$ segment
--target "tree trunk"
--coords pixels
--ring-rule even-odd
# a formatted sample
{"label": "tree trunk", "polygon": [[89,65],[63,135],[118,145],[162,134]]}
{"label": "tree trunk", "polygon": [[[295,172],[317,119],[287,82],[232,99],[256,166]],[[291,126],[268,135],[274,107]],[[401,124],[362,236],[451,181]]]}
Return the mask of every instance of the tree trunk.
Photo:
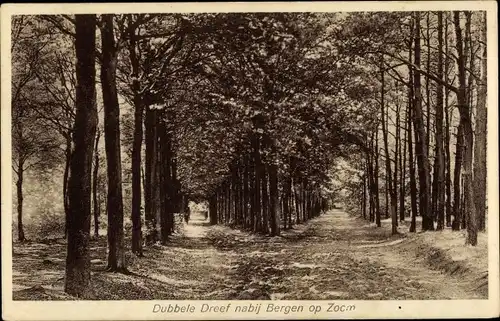
{"label": "tree trunk", "polygon": [[363,219],[366,219],[366,207],[367,189],[367,169],[365,164],[365,170],[362,179],[363,188],[362,195],[362,215]]}
{"label": "tree trunk", "polygon": [[271,236],[280,236],[280,218],[279,203],[278,186],[278,182],[277,165],[273,162],[268,166],[269,170],[269,175],[270,209],[270,222]]}
{"label": "tree trunk", "polygon": [[17,217],[18,239],[19,242],[23,242],[26,241],[23,224],[23,192],[24,164],[19,156],[19,167],[17,173],[17,180],[16,184],[17,190],[17,212],[18,216]]}
{"label": "tree trunk", "polygon": [[261,178],[261,182],[262,204],[262,231],[265,235],[269,232],[269,204],[268,183],[267,166],[266,164],[262,164]]}
{"label": "tree trunk", "polygon": [[302,211],[302,221],[305,222],[308,220],[308,211],[307,204],[308,200],[307,195],[307,180],[304,176],[301,180],[301,185]]}
{"label": "tree trunk", "polygon": [[[446,194],[446,213],[445,218],[447,227],[451,227],[452,204],[451,187],[451,163],[450,140],[450,123],[451,121],[449,113],[449,98],[450,90],[447,88],[445,88],[445,93],[444,97],[445,101],[444,105],[445,119],[445,133],[444,138],[445,154],[446,162],[445,160],[446,172],[445,178],[446,188],[445,192]],[[445,13],[444,36],[444,43],[446,56],[445,59],[444,72],[444,76],[447,83],[448,81],[449,60],[448,56],[449,54],[448,37],[448,24],[446,20],[448,19],[448,15],[449,14]]]}
{"label": "tree trunk", "polygon": [[[422,107],[421,88],[421,74],[416,68],[414,71],[414,98],[413,119],[416,135],[416,152],[418,169],[419,183],[419,197],[420,213],[422,217],[422,230],[434,230],[434,228],[430,206],[429,187],[430,173],[426,142],[427,140],[427,135],[425,131]],[[420,55],[421,51],[420,46],[420,12],[415,12],[415,44],[414,53],[415,65],[420,69]]]}
{"label": "tree trunk", "polygon": [[[426,141],[425,147],[426,149],[426,154],[429,155],[430,139],[431,135],[430,128],[431,110],[430,89],[430,81],[429,77],[425,77],[426,82],[425,86],[426,96]],[[430,69],[430,59],[431,55],[430,48],[430,12],[427,12],[426,17],[426,35],[427,49],[426,66],[426,70],[429,71]],[[433,213],[430,214],[433,216]]]}
{"label": "tree trunk", "polygon": [[161,151],[159,142],[160,136],[159,120],[161,111],[156,109],[154,111],[154,135],[155,139],[154,144],[155,156],[153,164],[153,170],[154,168],[152,184],[153,194],[152,212],[155,217],[156,226],[155,227],[155,240],[156,242],[160,241],[161,233],[161,227],[160,223],[161,217],[161,195],[160,191],[161,181],[161,172],[162,164],[160,160],[160,155]]}
{"label": "tree trunk", "polygon": [[403,144],[403,151],[401,159],[400,180],[400,205],[399,209],[400,213],[400,221],[405,221],[405,207],[406,185],[406,166],[407,150],[407,146],[406,142],[408,138],[408,119],[410,104],[408,104],[405,115],[406,119],[404,121],[405,127],[404,138],[400,146],[400,151]]}
{"label": "tree trunk", "polygon": [[160,235],[159,239],[162,245],[167,245],[169,230],[167,219],[167,202],[169,202],[168,198],[167,185],[169,184],[170,172],[170,160],[167,154],[167,144],[165,124],[161,116],[157,119],[158,139],[158,174],[159,206],[159,217]]}
{"label": "tree trunk", "polygon": [[487,105],[487,47],[486,14],[484,11],[481,32],[482,46],[481,80],[479,84],[477,99],[475,130],[475,136],[476,142],[474,148],[474,195],[475,209],[478,219],[478,229],[482,231],[486,229],[486,197],[487,193],[486,186],[487,163],[486,165],[487,155]]}
{"label": "tree trunk", "polygon": [[[386,176],[386,185],[387,191],[390,196],[390,204],[386,204],[386,213],[388,205],[390,207],[391,227],[392,234],[397,234],[397,224],[398,226],[396,203],[397,202],[395,193],[395,187],[394,189],[391,187],[392,183],[392,175],[390,155],[388,144],[388,130],[385,121],[385,107],[384,103],[385,85],[385,77],[383,69],[381,71],[381,118],[383,119],[382,124],[382,129],[384,146],[385,154]],[[383,62],[380,67],[383,68]]]}
{"label": "tree trunk", "polygon": [[254,219],[253,231],[257,232],[261,231],[261,199],[260,195],[261,177],[261,172],[260,143],[260,139],[258,134],[254,134],[252,139],[253,151],[252,149],[254,169],[253,192],[254,199],[253,202],[253,211],[252,215]]}
{"label": "tree trunk", "polygon": [[295,222],[296,224],[300,224],[301,222],[300,214],[301,210],[300,200],[299,196],[299,192],[297,189],[297,185],[299,185],[300,181],[297,177],[293,178],[293,184],[292,182],[294,196],[295,204]]}
{"label": "tree trunk", "polygon": [[377,125],[375,136],[375,159],[374,180],[374,185],[375,207],[375,219],[377,227],[381,227],[381,220],[379,192],[379,156],[378,135],[378,127]]}
{"label": "tree trunk", "polygon": [[100,131],[98,128],[95,143],[95,152],[93,174],[93,203],[94,225],[94,236],[96,239],[99,235],[99,225],[100,207],[98,195],[98,182],[99,160],[99,150],[98,150],[100,135]]}
{"label": "tree trunk", "polygon": [[237,189],[238,197],[238,225],[243,228],[245,227],[246,218],[245,215],[244,188],[244,182],[243,184],[244,178],[244,160],[241,156],[239,160],[238,158],[238,165],[237,169],[238,175]]}
{"label": "tree trunk", "polygon": [[121,272],[126,271],[124,253],[123,208],[122,184],[121,161],[120,130],[120,114],[116,83],[117,50],[114,37],[113,20],[113,15],[107,14],[102,16],[103,22],[103,26],[101,30],[102,46],[101,82],[104,107],[104,126],[106,157],[107,161],[108,187],[108,197],[107,201],[108,217],[108,258],[107,267],[109,271],[117,271]]}
{"label": "tree trunk", "polygon": [[[440,83],[437,84],[436,117],[436,144],[435,167],[434,171],[435,175],[434,180],[435,187],[434,188],[435,207],[437,219],[437,229],[441,231],[444,227],[445,186],[445,173],[443,137],[443,85]],[[443,79],[443,56],[442,52],[443,46],[443,13],[438,10],[438,57],[437,76],[439,79]]]}
{"label": "tree trunk", "polygon": [[157,241],[157,234],[156,232],[157,224],[155,204],[156,184],[156,170],[157,158],[156,145],[157,140],[156,129],[156,117],[155,111],[150,108],[148,104],[145,107],[145,117],[144,121],[145,133],[145,184],[144,188],[145,206],[145,211],[146,233],[145,239],[147,246]]}
{"label": "tree trunk", "polygon": [[[408,139],[407,143],[408,149],[409,177],[410,175],[410,194],[411,216],[410,232],[416,232],[417,201],[417,194],[416,179],[413,149],[413,131],[412,124],[414,105],[414,83],[413,85],[414,78],[413,69],[409,66],[409,81],[410,85],[408,89],[408,111],[406,116],[407,126],[407,135]],[[409,46],[409,57],[410,63],[412,60],[412,41],[410,41]],[[411,37],[413,37],[414,33],[413,27],[412,25],[412,30]]]}
{"label": "tree trunk", "polygon": [[166,150],[170,165],[169,168],[171,172],[167,171],[167,178],[169,178],[169,183],[167,186],[167,193],[168,200],[166,209],[168,229],[168,234],[171,235],[175,230],[175,224],[174,213],[178,213],[183,212],[190,211],[189,206],[189,198],[187,194],[182,194],[181,189],[180,182],[177,177],[177,162],[175,158],[175,151],[173,150],[174,146],[172,140],[172,132],[167,132],[168,149]]}
{"label": "tree trunk", "polygon": [[[159,146],[159,174],[160,208],[160,236],[161,244],[166,246],[169,236],[173,230],[174,226],[173,217],[174,194],[173,185],[172,150],[171,134],[167,132],[167,128],[164,117],[160,117],[158,126]],[[186,198],[182,201],[180,212],[185,212],[187,209]]]}
{"label": "tree trunk", "polygon": [[374,139],[375,133],[370,134],[372,135],[370,141],[370,150],[367,156],[367,164],[369,176],[368,178],[369,188],[369,221],[374,223],[375,219],[375,205],[374,190],[375,184],[374,175],[373,152]]}
{"label": "tree trunk", "polygon": [[233,223],[237,226],[239,225],[239,201],[240,203],[239,196],[239,186],[238,179],[239,181],[238,172],[238,164],[236,160],[233,160],[233,162],[231,168],[231,178],[232,200],[232,209],[234,213]]}
{"label": "tree trunk", "polygon": [[[463,127],[465,151],[464,154],[464,201],[464,213],[467,220],[467,234],[466,243],[474,246],[477,245],[477,226],[476,215],[474,205],[474,194],[472,178],[473,143],[473,135],[470,114],[470,108],[468,104],[466,76],[466,59],[463,48],[462,33],[460,23],[460,12],[454,11],[454,20],[456,36],[457,57],[459,88],[457,95],[457,103],[460,114],[460,121]],[[471,13],[465,12],[467,22],[465,23],[470,25]]]}
{"label": "tree trunk", "polygon": [[410,183],[411,213],[411,217],[410,232],[416,232],[416,227],[417,205],[417,195],[416,178],[414,161],[413,148],[412,135],[413,137],[412,123],[411,119],[413,115],[411,115],[413,108],[410,108],[410,112],[407,117],[408,117],[408,134],[409,166]]}
{"label": "tree trunk", "polygon": [[210,198],[209,201],[209,223],[210,225],[214,225],[217,224],[217,197],[215,192]]}
{"label": "tree trunk", "polygon": [[90,266],[89,245],[90,233],[92,160],[97,123],[97,116],[95,82],[95,53],[96,19],[95,15],[75,15],[75,21],[76,39],[75,43],[76,55],[76,76],[77,80],[76,93],[76,105],[73,141],[74,149],[71,158],[68,188],[69,208],[68,240],[66,265],[65,292],[76,297],[85,297],[88,293],[90,282]]}
{"label": "tree trunk", "polygon": [[225,191],[226,195],[225,196],[225,200],[226,204],[225,205],[226,209],[225,224],[229,224],[231,219],[231,214],[232,210],[231,201],[232,197],[231,192],[231,182],[228,178],[225,183]]}
{"label": "tree trunk", "polygon": [[65,229],[64,233],[65,239],[67,236],[69,220],[68,218],[69,212],[68,186],[70,164],[72,149],[72,143],[71,130],[65,136],[66,141],[65,156],[65,164],[63,178],[63,203],[65,215]]}
{"label": "tree trunk", "polygon": [[292,228],[291,227],[291,205],[292,207],[291,200],[291,178],[289,172],[286,177],[284,179],[284,184],[283,203],[283,207],[284,229]]}
{"label": "tree trunk", "polygon": [[244,223],[244,227],[247,228],[249,224],[249,204],[251,199],[250,195],[249,182],[250,184],[249,169],[249,162],[248,155],[246,154],[244,155],[243,166],[243,211]]}
{"label": "tree trunk", "polygon": [[451,226],[452,205],[451,186],[451,164],[450,141],[450,122],[448,110],[448,98],[449,97],[445,96],[445,139],[444,145],[445,147],[445,155],[446,159],[445,166],[446,167],[445,182],[446,190],[445,188],[446,198],[446,213],[445,218],[447,227]]}
{"label": "tree trunk", "polygon": [[393,189],[393,195],[395,204],[394,208],[396,220],[396,227],[398,223],[398,203],[399,183],[398,181],[400,177],[399,176],[401,157],[401,146],[400,142],[401,140],[400,123],[401,119],[400,118],[401,108],[399,98],[396,102],[396,132],[395,143],[394,160],[394,164]]}
{"label": "tree trunk", "polygon": [[141,201],[142,203],[141,176],[141,156],[143,133],[143,113],[144,108],[142,98],[140,94],[139,69],[139,60],[137,56],[135,34],[130,30],[129,50],[131,67],[131,74],[132,82],[131,86],[133,94],[134,114],[134,125],[133,142],[131,160],[132,190],[132,207],[131,211],[132,231],[132,253],[141,256],[143,255],[142,242]]}
{"label": "tree trunk", "polygon": [[453,211],[454,219],[452,225],[452,230],[460,230],[463,210],[461,206],[461,174],[463,155],[463,148],[464,150],[463,141],[463,126],[461,122],[460,122],[457,129],[457,135],[455,158],[453,193],[454,200],[453,201]]}

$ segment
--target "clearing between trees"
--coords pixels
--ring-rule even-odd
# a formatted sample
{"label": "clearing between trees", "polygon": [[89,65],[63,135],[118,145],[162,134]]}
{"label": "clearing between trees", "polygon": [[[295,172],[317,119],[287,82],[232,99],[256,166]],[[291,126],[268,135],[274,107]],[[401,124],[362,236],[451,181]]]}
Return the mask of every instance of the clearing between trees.
{"label": "clearing between trees", "polygon": [[[449,231],[391,235],[390,221],[382,221],[382,228],[347,214],[341,210],[332,210],[321,216],[284,232],[279,236],[270,238],[219,225],[209,226],[200,212],[193,212],[190,224],[184,224],[180,233],[176,233],[167,246],[157,245],[146,248],[143,259],[131,254],[127,256],[130,275],[106,272],[106,237],[100,237],[91,242],[92,264],[92,299],[105,300],[142,300],[149,299],[176,300],[205,299],[278,300],[309,299],[313,300],[332,299],[392,300],[467,299],[486,299],[488,295],[486,234],[480,233],[481,241],[479,247],[464,247],[462,235]],[[65,241],[61,239],[40,243],[15,243],[13,250],[14,269],[13,274],[14,300],[68,300],[77,299],[64,292]]]}

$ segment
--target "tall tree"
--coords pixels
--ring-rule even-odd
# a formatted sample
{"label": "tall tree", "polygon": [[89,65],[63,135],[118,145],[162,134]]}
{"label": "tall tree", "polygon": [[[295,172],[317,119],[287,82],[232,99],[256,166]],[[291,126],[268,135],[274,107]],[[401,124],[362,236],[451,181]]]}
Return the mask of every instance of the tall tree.
{"label": "tall tree", "polygon": [[91,204],[91,182],[93,153],[97,122],[97,117],[95,81],[96,16],[91,14],[75,16],[76,38],[75,46],[76,54],[76,75],[77,79],[76,96],[76,113],[73,139],[74,147],[71,158],[68,188],[69,210],[68,238],[66,266],[65,292],[78,297],[85,297],[88,293],[90,282],[90,265],[89,248]]}
{"label": "tall tree", "polygon": [[475,209],[478,219],[478,229],[484,231],[486,227],[486,177],[487,172],[486,168],[487,128],[487,45],[486,12],[483,13],[481,32],[482,53],[481,62],[481,78],[478,91],[477,98],[475,129],[475,137],[476,141],[474,147],[474,195]]}
{"label": "tall tree", "polygon": [[430,186],[429,182],[430,178],[429,162],[427,152],[426,141],[427,141],[423,118],[421,90],[421,77],[420,66],[421,54],[420,31],[420,13],[415,11],[415,31],[414,35],[415,39],[414,56],[414,64],[416,67],[414,71],[414,93],[415,101],[413,111],[413,119],[416,136],[416,147],[415,147],[417,159],[419,183],[419,201],[420,213],[422,217],[422,230],[433,230],[434,228],[430,206]]}
{"label": "tall tree", "polygon": [[[453,16],[456,38],[457,61],[459,85],[457,96],[457,104],[460,115],[460,122],[463,128],[464,142],[464,162],[463,167],[464,171],[463,175],[464,179],[464,212],[467,223],[467,233],[466,244],[477,245],[477,223],[474,205],[474,194],[472,176],[473,144],[473,135],[470,111],[470,107],[468,104],[466,75],[466,49],[464,49],[464,43],[461,25],[460,24],[460,11],[454,11]],[[465,11],[466,24],[470,24],[471,12]]]}
{"label": "tall tree", "polygon": [[278,187],[278,169],[275,160],[272,160],[269,166],[269,193],[270,195],[269,200],[270,204],[269,205],[270,223],[271,235],[274,236],[280,235],[280,217]]}
{"label": "tall tree", "polygon": [[[436,135],[436,148],[434,170],[435,175],[434,180],[435,187],[434,189],[435,193],[434,193],[436,208],[435,207],[438,224],[436,229],[441,230],[445,227],[444,226],[445,179],[445,173],[443,137],[443,88],[442,82],[437,84],[436,117],[435,127]],[[443,79],[443,14],[440,10],[438,13],[438,55],[437,76],[439,79]]]}
{"label": "tall tree", "polygon": [[[408,70],[409,75],[408,98],[408,111],[406,117],[407,117],[408,153],[410,183],[411,221],[409,232],[416,232],[416,218],[418,209],[417,208],[417,191],[415,169],[415,161],[413,151],[414,151],[413,140],[414,133],[412,124],[413,122],[413,116],[415,100],[414,89],[414,70],[409,65]],[[413,39],[416,29],[414,29],[415,19],[411,18],[410,35],[412,39],[409,43],[408,53],[410,65],[412,62],[412,47]]]}
{"label": "tall tree", "polygon": [[99,153],[99,149],[100,131],[97,127],[97,136],[96,134],[94,153],[93,182],[92,186],[93,192],[93,206],[94,228],[94,236],[96,239],[99,235],[99,226],[100,206],[100,202],[98,194],[99,178],[99,164],[100,160]]}
{"label": "tall tree", "polygon": [[457,128],[456,136],[455,159],[454,165],[453,194],[453,215],[454,217],[452,225],[452,230],[460,230],[463,218],[463,208],[461,202],[461,182],[463,162],[464,147],[464,143],[463,126],[462,122],[460,121]]}
{"label": "tall tree", "polygon": [[108,258],[107,267],[109,271],[118,272],[126,271],[124,254],[123,209],[122,183],[121,160],[120,129],[120,114],[116,83],[116,71],[118,52],[114,32],[114,16],[111,14],[102,15],[102,26],[101,31],[102,47],[101,80],[104,108],[104,127],[108,182],[107,215],[108,213]]}
{"label": "tall tree", "polygon": [[[446,86],[444,95],[445,129],[444,139],[445,157],[445,162],[446,172],[445,179],[446,209],[446,213],[445,218],[447,227],[451,227],[452,204],[452,200],[451,167],[451,162],[450,139],[450,128],[451,116],[449,111],[450,109],[449,103],[450,91]],[[444,50],[445,54],[444,65],[444,78],[446,82],[448,82],[450,62],[449,56],[448,33],[448,23],[444,23]],[[448,19],[448,14],[444,13],[445,21],[449,20]]]}
{"label": "tall tree", "polygon": [[377,227],[381,227],[381,219],[379,193],[379,156],[378,133],[378,127],[377,125],[375,132],[375,149],[374,156],[375,160],[374,173],[374,185],[375,207],[375,219]]}
{"label": "tall tree", "polygon": [[[390,212],[392,231],[392,235],[397,233],[397,202],[395,192],[396,187],[392,188],[392,175],[390,154],[388,144],[388,130],[387,125],[385,121],[385,117],[386,109],[384,100],[385,96],[385,74],[382,68],[381,71],[381,108],[382,128],[384,147],[385,153],[386,175],[386,182],[389,184],[386,184],[390,198],[390,204],[386,204],[386,208],[390,206]],[[380,65],[383,66],[383,64]]]}
{"label": "tall tree", "polygon": [[139,65],[140,61],[138,56],[137,39],[137,29],[132,27],[133,21],[132,15],[128,15],[129,23],[127,31],[129,41],[128,44],[129,56],[131,68],[131,89],[133,97],[134,113],[134,125],[131,168],[132,180],[132,211],[131,215],[132,225],[132,252],[139,256],[143,256],[142,245],[141,207],[142,200],[141,179],[141,157],[143,133],[143,121],[144,107],[139,77]]}

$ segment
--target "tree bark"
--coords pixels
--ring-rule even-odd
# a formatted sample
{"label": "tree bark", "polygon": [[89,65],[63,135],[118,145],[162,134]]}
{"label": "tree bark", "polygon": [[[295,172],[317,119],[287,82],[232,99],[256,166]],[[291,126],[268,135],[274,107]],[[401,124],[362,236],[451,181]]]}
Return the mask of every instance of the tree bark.
{"label": "tree bark", "polygon": [[100,208],[100,204],[98,196],[98,182],[99,160],[99,150],[98,150],[100,135],[100,131],[98,128],[95,143],[95,149],[94,147],[95,152],[93,174],[93,203],[94,225],[94,236],[96,239],[99,235],[99,224]]}
{"label": "tree bark", "polygon": [[158,178],[159,176],[159,196],[160,206],[159,210],[160,224],[160,240],[162,245],[166,245],[168,241],[168,238],[173,228],[173,221],[169,219],[173,214],[172,207],[173,203],[172,194],[172,167],[171,142],[169,133],[167,133],[167,129],[164,118],[159,116],[158,123],[159,151],[158,159],[159,167]]}
{"label": "tree bark", "polygon": [[487,77],[487,45],[486,14],[484,11],[481,32],[482,45],[481,80],[479,86],[477,98],[475,133],[476,143],[474,147],[474,192],[475,210],[478,217],[478,229],[483,232],[486,228],[486,198],[487,192],[486,188],[487,160]]}
{"label": "tree bark", "polygon": [[[446,167],[445,182],[446,190],[445,188],[446,200],[446,207],[445,205],[446,213],[445,218],[447,227],[451,226],[452,205],[451,184],[451,163],[450,140],[450,124],[448,109],[448,103],[445,103],[445,140],[444,144],[445,148],[445,155],[446,159],[445,166]],[[445,100],[448,101],[447,96],[445,96]]]}
{"label": "tree bark", "polygon": [[[412,124],[414,104],[414,83],[413,85],[414,78],[413,69],[409,66],[409,83],[410,85],[408,89],[408,111],[406,117],[407,124],[408,150],[409,175],[410,177],[410,195],[411,215],[410,232],[416,232],[417,201],[417,192],[416,179],[413,149],[413,131]],[[413,39],[409,43],[409,57],[410,63],[412,60],[412,45]],[[412,24],[411,37],[413,38],[414,34],[413,25],[414,22],[412,20]]]}
{"label": "tree bark", "polygon": [[[397,199],[396,201],[395,189],[392,188],[392,173],[390,155],[388,144],[388,130],[385,121],[385,107],[384,103],[385,85],[385,77],[383,69],[381,71],[381,118],[383,119],[382,124],[382,129],[384,146],[385,154],[386,176],[386,185],[387,191],[390,197],[390,204],[386,204],[386,213],[388,205],[390,207],[391,227],[392,234],[397,234],[397,225],[398,225],[396,205]],[[382,62],[381,67],[384,66]]]}
{"label": "tree bark", "polygon": [[297,189],[297,185],[299,185],[300,180],[296,177],[294,178],[293,179],[293,184],[292,182],[294,196],[295,206],[295,224],[300,224],[301,222],[301,203],[299,195],[299,191]]}
{"label": "tree bark", "polygon": [[405,126],[404,138],[400,145],[400,150],[403,148],[403,151],[401,159],[400,180],[400,205],[399,209],[400,213],[400,221],[405,221],[405,207],[406,185],[406,170],[407,148],[407,144],[406,142],[408,138],[408,118],[410,105],[409,103],[406,110],[404,122]]}
{"label": "tree bark", "polygon": [[363,175],[362,178],[363,189],[362,194],[362,206],[361,204],[362,210],[362,215],[363,219],[366,219],[366,207],[367,189],[367,173],[366,162],[365,164],[365,170]]}
{"label": "tree bark", "polygon": [[16,184],[17,192],[17,220],[18,238],[18,242],[22,242],[26,241],[23,224],[23,187],[24,169],[24,165],[20,156],[19,158],[19,167],[17,173],[17,180]]}
{"label": "tree bark", "polygon": [[374,180],[374,186],[375,208],[375,219],[377,227],[381,227],[381,217],[380,208],[379,187],[379,156],[378,135],[378,126],[377,126],[375,134],[375,151],[374,155],[375,159]]}
{"label": "tree bark", "polygon": [[261,217],[261,199],[260,195],[261,181],[261,169],[260,142],[260,138],[257,133],[254,133],[252,139],[253,151],[252,149],[254,167],[253,194],[254,198],[253,203],[253,213],[254,221],[253,232],[259,232],[262,230]]}
{"label": "tree bark", "polygon": [[142,98],[140,94],[139,69],[139,59],[136,52],[136,46],[135,31],[129,29],[129,49],[131,68],[131,74],[132,82],[131,86],[133,94],[134,114],[134,125],[131,167],[132,183],[132,207],[131,211],[132,231],[132,253],[141,256],[143,255],[142,242],[142,233],[141,210],[142,197],[141,182],[141,157],[143,133],[143,118],[144,108]]}
{"label": "tree bark", "polygon": [[302,204],[302,221],[305,222],[308,220],[308,209],[307,205],[308,201],[307,194],[307,180],[304,176],[301,180],[301,184],[302,183],[300,188],[301,192]]}
{"label": "tree bark", "polygon": [[240,222],[239,221],[239,202],[240,202],[238,189],[239,191],[239,184],[238,179],[239,181],[238,172],[238,164],[236,160],[233,160],[233,162],[231,168],[231,178],[232,200],[233,222],[236,226],[238,226]]}
{"label": "tree bark", "polygon": [[[457,61],[458,69],[459,89],[457,95],[457,103],[460,114],[460,121],[463,127],[464,141],[465,148],[464,155],[463,173],[464,181],[464,213],[466,218],[467,234],[466,243],[473,246],[477,245],[477,223],[474,205],[474,194],[472,178],[473,142],[473,135],[470,114],[470,108],[468,104],[466,76],[466,59],[463,47],[462,32],[460,24],[460,12],[454,11],[454,20],[456,37]],[[466,24],[470,24],[471,12],[465,12],[466,18]]]}
{"label": "tree bark", "polygon": [[453,211],[454,219],[452,225],[452,230],[460,230],[461,226],[462,216],[463,210],[461,206],[461,172],[462,168],[464,144],[463,139],[463,126],[461,122],[460,122],[457,129],[456,140],[455,165],[454,169],[453,194]]}
{"label": "tree bark", "polygon": [[[451,227],[452,204],[451,187],[451,162],[450,139],[450,121],[451,123],[449,112],[449,99],[450,91],[446,86],[445,91],[444,99],[445,101],[444,105],[445,119],[445,133],[444,137],[446,174],[445,177],[446,188],[445,192],[446,196],[446,213],[445,218],[447,227]],[[448,82],[449,61],[448,30],[448,15],[449,14],[445,13],[444,34],[444,44],[446,56],[445,58],[444,73],[445,81]]]}
{"label": "tree bark", "polygon": [[106,157],[107,161],[108,187],[108,197],[107,201],[108,217],[108,258],[107,267],[109,271],[118,272],[126,271],[124,253],[123,207],[121,160],[120,129],[120,114],[116,83],[117,50],[114,37],[113,14],[102,15],[103,25],[101,29],[102,49],[101,80],[104,108],[104,126]]}
{"label": "tree bark", "polygon": [[280,215],[279,206],[278,183],[278,179],[277,166],[273,161],[269,166],[269,184],[270,200],[269,198],[270,204],[270,224],[271,236],[280,236]]}
{"label": "tree bark", "polygon": [[370,149],[367,156],[368,177],[369,191],[369,221],[374,223],[375,219],[375,208],[374,187],[375,183],[374,179],[374,175],[373,152],[373,143],[375,134],[373,133],[371,135],[370,144],[369,142]]}
{"label": "tree bark", "polygon": [[64,233],[65,239],[67,236],[69,220],[68,218],[69,212],[68,186],[68,184],[70,167],[70,163],[72,150],[72,136],[71,138],[72,133],[68,132],[65,137],[66,141],[65,156],[65,164],[63,178],[63,203],[65,215],[65,229]]}
{"label": "tree bark", "polygon": [[156,143],[157,139],[156,128],[156,116],[155,111],[150,108],[148,104],[145,107],[145,117],[144,121],[145,133],[145,187],[144,185],[146,234],[145,239],[147,245],[154,244],[157,240],[157,227],[155,195],[156,193],[156,170],[157,158]]}
{"label": "tree bark", "polygon": [[268,178],[267,171],[268,173],[267,167],[269,167],[265,164],[262,164],[261,180],[262,206],[262,232],[266,235],[269,231],[269,207]]}
{"label": "tree bark", "polygon": [[[429,155],[430,139],[431,135],[430,128],[431,110],[430,81],[429,77],[426,77],[425,89],[426,93],[426,134],[427,132],[426,138],[426,142],[425,146],[427,155]],[[426,17],[426,35],[427,49],[426,66],[426,70],[430,72],[430,58],[431,54],[430,47],[430,12],[427,12]],[[430,214],[433,216],[433,213]]]}
{"label": "tree bark", "polygon": [[69,208],[68,240],[66,264],[65,292],[76,297],[85,297],[88,293],[90,282],[90,268],[89,245],[90,233],[92,160],[97,123],[97,110],[95,102],[96,95],[95,86],[95,53],[96,19],[95,15],[75,15],[75,21],[76,39],[75,43],[76,57],[76,76],[77,77],[75,119],[73,140],[74,148],[71,158],[68,188]]}
{"label": "tree bark", "polygon": [[[435,175],[434,180],[435,187],[434,188],[434,200],[437,219],[437,229],[441,231],[444,227],[445,187],[445,173],[443,137],[443,90],[444,89],[441,83],[437,83],[436,117],[436,121],[435,125],[436,129],[436,144],[435,167],[434,171]],[[438,55],[437,76],[441,79],[443,79],[443,18],[443,13],[438,10]]]}
{"label": "tree bark", "polygon": [[217,224],[217,197],[215,193],[210,197],[209,202],[209,223],[210,225],[214,225]]}
{"label": "tree bark", "polygon": [[[399,176],[401,158],[401,146],[400,142],[401,140],[400,123],[401,119],[400,118],[401,108],[399,98],[396,102],[396,132],[395,143],[394,160],[394,164],[393,189],[393,195],[395,204],[395,208],[396,226],[398,221],[398,203],[399,183],[398,181],[400,177]],[[395,88],[398,89],[398,87]]]}
{"label": "tree bark", "polygon": [[243,171],[243,205],[244,226],[246,229],[249,225],[249,204],[251,199],[249,185],[250,181],[249,172],[249,159],[248,154],[244,154]]}
{"label": "tree bark", "polygon": [[413,132],[412,127],[411,114],[413,109],[410,107],[410,112],[407,117],[408,117],[408,139],[409,161],[410,188],[411,204],[411,222],[409,232],[416,232],[416,218],[418,210],[417,209],[417,190],[416,179],[413,150],[413,144],[412,140]]}
{"label": "tree bark", "polygon": [[422,217],[422,230],[434,230],[434,228],[430,206],[429,187],[430,173],[426,142],[427,140],[423,119],[421,91],[421,73],[419,72],[420,66],[420,55],[421,51],[420,46],[420,12],[415,12],[415,34],[414,63],[417,67],[414,71],[414,98],[413,119],[416,136],[416,152],[418,169],[419,183],[419,199],[420,213]]}

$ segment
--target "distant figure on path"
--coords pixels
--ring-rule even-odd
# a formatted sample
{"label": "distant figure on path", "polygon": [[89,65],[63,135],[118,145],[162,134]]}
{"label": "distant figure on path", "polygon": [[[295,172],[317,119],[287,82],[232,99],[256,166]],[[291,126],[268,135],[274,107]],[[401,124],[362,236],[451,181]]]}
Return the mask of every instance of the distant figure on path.
{"label": "distant figure on path", "polygon": [[184,219],[186,223],[187,224],[188,224],[190,216],[190,207],[188,206],[184,214]]}

